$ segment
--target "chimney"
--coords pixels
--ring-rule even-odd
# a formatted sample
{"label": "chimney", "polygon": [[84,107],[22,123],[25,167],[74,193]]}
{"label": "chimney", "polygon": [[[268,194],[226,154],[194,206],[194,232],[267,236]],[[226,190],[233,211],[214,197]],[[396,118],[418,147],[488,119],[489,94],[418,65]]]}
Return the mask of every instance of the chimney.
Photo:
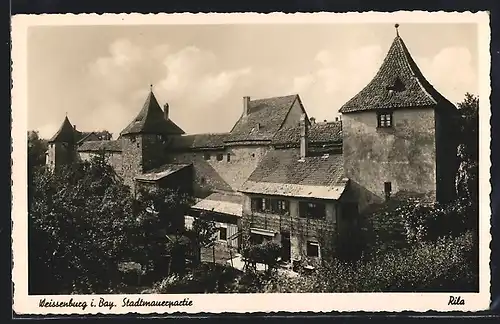
{"label": "chimney", "polygon": [[76,130],[76,125],[73,125],[73,129]]}
{"label": "chimney", "polygon": [[165,103],[164,108],[164,116],[165,120],[168,120],[169,118],[169,107],[168,103]]}
{"label": "chimney", "polygon": [[314,125],[316,123],[316,119],[313,117],[311,117],[310,120],[311,125]]}
{"label": "chimney", "polygon": [[250,101],[250,97],[248,96],[244,96],[243,99],[243,116],[247,116],[248,114],[249,105]]}
{"label": "chimney", "polygon": [[302,114],[300,118],[300,158],[303,159],[307,156],[308,150],[308,124],[306,120],[306,115]]}
{"label": "chimney", "polygon": [[257,128],[256,126],[257,131],[259,131],[261,127],[260,123],[257,123]]}

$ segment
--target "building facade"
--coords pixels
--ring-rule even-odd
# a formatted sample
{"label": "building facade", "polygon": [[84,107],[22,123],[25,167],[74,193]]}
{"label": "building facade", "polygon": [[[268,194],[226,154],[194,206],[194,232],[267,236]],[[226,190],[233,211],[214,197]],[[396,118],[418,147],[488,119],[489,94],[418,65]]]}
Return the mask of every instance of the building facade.
{"label": "building facade", "polygon": [[180,187],[197,197],[187,224],[203,212],[219,224],[218,240],[236,247],[274,239],[282,245],[282,260],[315,263],[328,253],[339,237],[348,236],[356,226],[358,214],[370,204],[381,202],[401,192],[424,194],[436,200],[453,199],[455,165],[454,120],[458,110],[433,88],[416,65],[401,37],[397,34],[377,74],[362,90],[340,108],[341,120],[319,123],[309,117],[299,95],[293,95],[253,100],[249,97],[243,97],[241,116],[228,133],[188,135],[170,119],[168,103],[162,108],[151,91],[138,115],[125,127],[117,140],[98,140],[89,133],[85,137],[73,127],[67,117],[50,142],[46,163],[54,170],[78,159],[87,159],[96,154],[104,154],[119,176],[133,189],[142,185]]}

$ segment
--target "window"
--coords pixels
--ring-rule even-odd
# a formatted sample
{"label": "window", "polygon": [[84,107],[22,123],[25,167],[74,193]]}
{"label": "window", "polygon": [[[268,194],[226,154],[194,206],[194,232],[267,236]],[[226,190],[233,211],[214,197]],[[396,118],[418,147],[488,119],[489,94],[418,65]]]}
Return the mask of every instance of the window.
{"label": "window", "polygon": [[273,239],[270,236],[262,235],[254,233],[251,233],[250,238],[251,243],[254,245],[260,244],[269,241]]}
{"label": "window", "polygon": [[308,241],[307,244],[307,256],[314,257],[319,257],[319,243],[311,241]]}
{"label": "window", "polygon": [[251,202],[252,206],[251,205],[252,211],[263,212],[268,212],[276,214],[286,214],[289,210],[289,202],[285,200],[266,198],[252,198]]}
{"label": "window", "polygon": [[271,209],[273,213],[284,215],[285,214],[289,211],[289,202],[285,200],[282,200],[275,199],[271,200]]}
{"label": "window", "polygon": [[382,113],[378,113],[377,116],[377,127],[381,128],[385,128],[392,127],[393,125],[393,123],[392,112],[386,112]]}
{"label": "window", "polygon": [[384,187],[385,199],[388,200],[389,200],[391,194],[392,188],[391,182],[384,182]]}
{"label": "window", "polygon": [[227,162],[230,162],[230,153],[227,153]]}
{"label": "window", "polygon": [[217,161],[222,161],[223,159],[223,154],[217,154]]}
{"label": "window", "polygon": [[221,227],[219,229],[219,240],[227,240],[227,228]]}
{"label": "window", "polygon": [[210,160],[211,157],[209,153],[205,153],[204,156],[204,160]]}
{"label": "window", "polygon": [[318,219],[324,219],[326,216],[326,207],[323,203],[307,202],[300,202],[299,205],[299,216],[303,218]]}
{"label": "window", "polygon": [[206,179],[203,177],[201,177],[200,181],[201,185],[204,185],[206,183]]}

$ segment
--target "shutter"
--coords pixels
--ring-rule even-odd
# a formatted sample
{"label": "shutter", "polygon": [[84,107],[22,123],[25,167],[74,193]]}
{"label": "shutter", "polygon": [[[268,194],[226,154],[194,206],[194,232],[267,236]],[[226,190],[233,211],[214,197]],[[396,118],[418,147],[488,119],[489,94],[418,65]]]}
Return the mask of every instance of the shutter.
{"label": "shutter", "polygon": [[[232,224],[227,224],[227,236],[230,237],[231,237],[238,232],[238,228],[236,225]],[[230,246],[234,247],[238,247],[238,236],[237,236],[232,239],[227,243],[230,243]]]}

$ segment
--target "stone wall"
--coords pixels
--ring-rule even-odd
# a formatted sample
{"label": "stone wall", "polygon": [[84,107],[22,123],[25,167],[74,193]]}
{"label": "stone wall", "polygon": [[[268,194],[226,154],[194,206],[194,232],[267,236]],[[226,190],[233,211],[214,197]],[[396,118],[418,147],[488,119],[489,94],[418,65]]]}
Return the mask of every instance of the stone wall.
{"label": "stone wall", "polygon": [[135,186],[134,185],[134,178],[137,174],[141,174],[143,172],[142,157],[143,142],[141,136],[126,135],[121,137],[122,143],[122,176],[125,184],[131,187]]}
{"label": "stone wall", "polygon": [[[269,149],[267,146],[232,146],[222,150],[211,150],[176,153],[171,154],[170,162],[177,163],[193,163],[194,167],[195,188],[195,192],[198,197],[213,191],[237,191],[255,169]],[[209,154],[209,160],[205,159],[205,154]],[[222,160],[218,160],[218,155],[222,156]]]}
{"label": "stone wall", "polygon": [[54,143],[49,143],[48,149],[47,164],[50,169],[55,170],[62,166],[70,164],[74,162],[76,158],[76,150],[74,146],[68,143],[63,143],[58,142]]}
{"label": "stone wall", "polygon": [[[120,152],[106,152],[105,155],[105,159],[107,163],[111,165],[117,174],[121,176],[122,174],[122,153]],[[83,161],[89,161],[95,156],[99,154],[100,153],[88,152],[79,152],[78,155],[80,160]]]}
{"label": "stone wall", "polygon": [[384,198],[384,182],[391,182],[392,194],[402,191],[431,194],[435,196],[436,186],[436,155],[434,110],[430,108],[413,108],[409,109],[398,109],[393,112],[393,128],[377,128],[377,114],[373,111],[349,113],[343,115],[343,146],[344,166],[346,175],[353,183],[353,189],[359,189],[360,210],[371,202],[380,201]]}

